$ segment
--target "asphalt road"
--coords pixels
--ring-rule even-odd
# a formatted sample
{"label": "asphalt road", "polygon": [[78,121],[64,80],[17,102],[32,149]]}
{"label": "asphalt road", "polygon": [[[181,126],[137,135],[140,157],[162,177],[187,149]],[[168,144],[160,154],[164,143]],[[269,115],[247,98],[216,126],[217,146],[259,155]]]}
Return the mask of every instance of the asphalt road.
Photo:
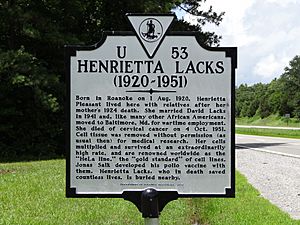
{"label": "asphalt road", "polygon": [[300,128],[298,127],[280,127],[264,126],[256,126],[240,125],[236,125],[236,127],[241,128],[254,128],[269,129],[275,129],[290,130],[300,130]]}
{"label": "asphalt road", "polygon": [[267,199],[282,210],[288,213],[292,218],[300,220],[300,140],[292,139],[255,136],[241,135],[236,135],[236,167],[241,173],[247,177],[249,183],[251,183],[261,194],[261,196]]}
{"label": "asphalt road", "polygon": [[258,136],[244,135],[236,135],[236,147],[237,149],[241,149],[245,148],[260,151],[278,154],[300,158],[300,139],[279,138],[269,137]]}

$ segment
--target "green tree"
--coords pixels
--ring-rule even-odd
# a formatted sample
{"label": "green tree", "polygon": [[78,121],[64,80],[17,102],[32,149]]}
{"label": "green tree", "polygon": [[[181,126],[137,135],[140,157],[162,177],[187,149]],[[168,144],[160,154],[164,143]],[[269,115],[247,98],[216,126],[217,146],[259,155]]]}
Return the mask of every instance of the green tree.
{"label": "green tree", "polygon": [[254,100],[256,103],[256,112],[255,114],[263,118],[268,116],[270,115],[272,111],[271,106],[269,100],[269,96],[267,92],[269,85],[267,84],[258,83],[258,84],[253,85],[254,91]]}
{"label": "green tree", "polygon": [[282,106],[283,92],[283,88],[282,84],[281,79],[276,79],[275,77],[275,79],[271,81],[271,82],[268,86],[268,88],[266,92],[266,96],[268,96],[268,100],[270,107],[271,114],[278,114],[276,113],[282,114]]}
{"label": "green tree", "polygon": [[284,72],[281,76],[282,87],[283,99],[282,113],[291,113],[293,117],[300,119],[300,56],[296,56],[289,62],[289,66],[285,68]]}
{"label": "green tree", "polygon": [[255,115],[257,110],[259,106],[259,98],[257,98],[257,95],[256,90],[257,86],[250,86],[244,85],[242,84],[236,91],[236,116],[239,117],[251,117]]}
{"label": "green tree", "polygon": [[64,136],[65,118],[64,114],[65,94],[64,61],[64,45],[71,44],[91,45],[99,41],[104,30],[131,30],[125,17],[125,13],[167,13],[179,6],[188,12],[198,16],[200,25],[192,26],[183,21],[176,20],[174,30],[188,30],[199,31],[202,35],[203,44],[212,45],[218,45],[220,37],[211,32],[204,33],[201,28],[206,23],[214,23],[218,25],[222,21],[223,12],[219,16],[210,9],[206,12],[201,9],[201,4],[205,1],[185,0],[137,0],[119,1],[97,0],[45,0],[41,1],[31,0],[11,0],[7,1],[1,0],[0,5],[0,55],[1,59],[0,66],[0,98],[1,104],[0,115],[3,121],[0,125],[0,158],[21,157],[26,154],[40,158],[46,155],[64,155]]}
{"label": "green tree", "polygon": [[271,83],[267,84],[256,84],[249,87],[246,85],[240,85],[240,87],[236,89],[236,117],[251,117],[255,114],[263,118],[268,116],[272,114],[278,114],[282,116],[289,114],[293,117],[300,119],[300,56],[295,56],[290,62],[288,67],[286,67],[284,73],[278,79],[274,79]]}
{"label": "green tree", "polygon": [[1,104],[0,115],[1,120],[0,127],[0,158],[5,159],[23,157],[26,155],[37,158],[43,158],[44,155],[53,156],[59,154],[58,149],[58,143],[63,133],[62,128],[56,117],[59,116],[60,106],[54,94],[59,82],[56,76],[50,74],[44,66],[33,56],[22,49],[16,51],[12,50],[4,52],[0,52],[0,100]]}
{"label": "green tree", "polygon": [[219,26],[222,21],[225,14],[225,12],[220,12],[222,13],[218,14],[214,12],[212,6],[206,11],[203,10],[202,5],[202,4],[206,2],[206,0],[199,0],[201,1],[193,0],[185,0],[178,4],[177,3],[178,8],[179,8],[189,14],[196,16],[197,20],[197,25],[191,25],[186,22],[182,21],[178,21],[176,25],[179,30],[199,31],[201,35],[201,41],[205,44],[211,46],[218,46],[221,38],[223,38],[221,36],[217,35],[213,32],[206,31],[204,32],[202,28],[203,28],[203,26],[207,24],[207,23],[212,24]]}

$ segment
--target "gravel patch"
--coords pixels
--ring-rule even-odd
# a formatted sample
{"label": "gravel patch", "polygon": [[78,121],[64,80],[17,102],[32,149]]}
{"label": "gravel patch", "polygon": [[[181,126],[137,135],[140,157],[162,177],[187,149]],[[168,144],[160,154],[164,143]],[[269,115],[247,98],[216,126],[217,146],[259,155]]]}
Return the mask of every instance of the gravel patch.
{"label": "gravel patch", "polygon": [[300,158],[295,158],[262,152],[246,149],[236,149],[236,168],[247,177],[248,181],[258,190],[259,190],[262,196],[289,214],[292,218],[300,220]]}

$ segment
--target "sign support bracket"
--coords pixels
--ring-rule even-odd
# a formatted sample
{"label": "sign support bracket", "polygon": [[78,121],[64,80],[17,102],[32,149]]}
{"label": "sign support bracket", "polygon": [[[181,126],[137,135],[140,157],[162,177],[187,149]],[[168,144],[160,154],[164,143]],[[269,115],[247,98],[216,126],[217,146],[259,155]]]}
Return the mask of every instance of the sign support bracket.
{"label": "sign support bracket", "polygon": [[159,208],[159,201],[158,196],[159,198],[158,191],[152,188],[147,188],[149,189],[144,190],[141,195],[141,205],[142,215],[144,219],[145,223],[145,225],[159,225],[159,213],[160,215]]}

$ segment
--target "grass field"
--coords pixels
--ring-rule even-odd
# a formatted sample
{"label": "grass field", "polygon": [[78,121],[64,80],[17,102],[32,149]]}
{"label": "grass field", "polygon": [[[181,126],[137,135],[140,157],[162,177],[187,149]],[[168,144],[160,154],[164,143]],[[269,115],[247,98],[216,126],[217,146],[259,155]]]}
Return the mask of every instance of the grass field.
{"label": "grass field", "polygon": [[300,130],[291,130],[275,129],[271,129],[253,128],[236,128],[236,133],[239,134],[255,135],[262,136],[280,137],[289,138],[293,138],[300,139]]}
{"label": "grass field", "polygon": [[[271,116],[264,118],[264,119],[256,117],[248,118],[236,118],[236,124],[239,125],[245,125],[262,126],[283,127],[300,127],[300,121],[296,119],[291,118],[293,119],[286,120],[288,119],[275,115],[271,115]],[[257,135],[260,136],[283,137],[286,138],[295,138],[300,139],[300,130],[273,129],[253,128],[242,128],[238,127],[240,128],[236,128],[236,133],[239,134]]]}
{"label": "grass field", "polygon": [[[112,225],[133,224],[144,224],[143,219],[137,209],[133,204],[122,199],[69,199],[65,198],[65,160],[52,160],[46,161],[0,164],[0,224],[88,224]],[[160,218],[160,225],[190,225],[200,220],[201,224],[213,224],[232,225],[249,224],[253,225],[272,224],[300,224],[300,221],[291,220],[288,215],[282,212],[276,207],[260,196],[260,194],[248,184],[245,178],[237,172],[237,187],[235,199],[182,199],[169,203],[165,208]]]}
{"label": "grass field", "polygon": [[255,117],[247,118],[249,117],[240,118],[236,118],[236,124],[241,125],[248,125],[263,126],[267,126],[286,127],[300,127],[300,121],[294,118],[286,119],[288,118],[281,117],[277,115],[270,115],[270,116],[265,118]]}
{"label": "grass field", "polygon": [[[65,160],[51,160],[45,161],[20,163],[0,164],[0,224],[60,224],[98,224],[102,225],[139,224],[143,224],[143,219],[137,208],[131,203],[122,199],[69,199],[65,198]],[[169,203],[161,215],[161,224],[183,224],[191,224],[195,218],[189,200],[181,200]]]}

